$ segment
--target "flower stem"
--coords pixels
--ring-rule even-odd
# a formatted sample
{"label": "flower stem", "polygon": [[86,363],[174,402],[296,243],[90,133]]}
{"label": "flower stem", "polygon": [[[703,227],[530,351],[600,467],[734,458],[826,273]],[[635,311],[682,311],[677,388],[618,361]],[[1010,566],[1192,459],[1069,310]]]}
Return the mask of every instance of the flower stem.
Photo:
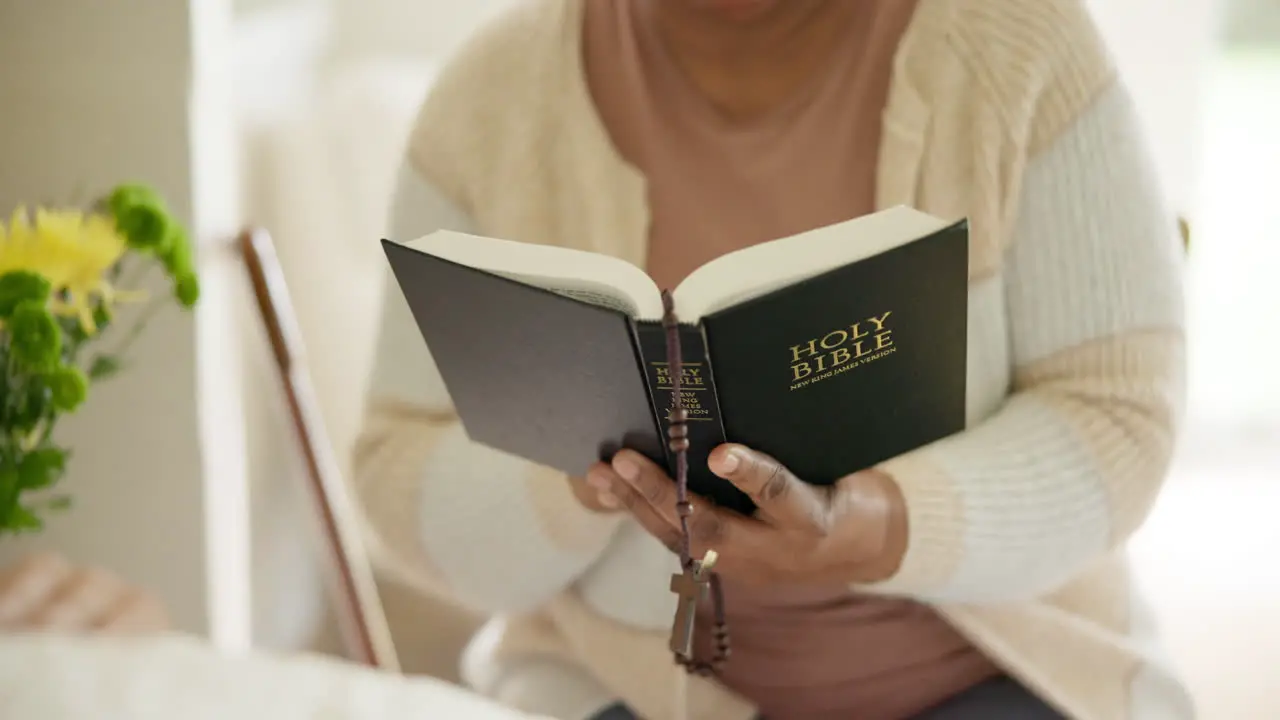
{"label": "flower stem", "polygon": [[118,358],[123,357],[140,335],[149,321],[161,307],[160,297],[148,301],[141,312],[129,327],[123,339],[110,354]]}
{"label": "flower stem", "polygon": [[[149,262],[140,261],[140,258],[130,258],[133,262],[127,277],[123,280],[115,283],[116,287],[128,289],[132,289],[138,286],[146,275],[151,266]],[[124,263],[117,264],[117,267],[121,271],[119,274],[124,277],[123,267]]]}

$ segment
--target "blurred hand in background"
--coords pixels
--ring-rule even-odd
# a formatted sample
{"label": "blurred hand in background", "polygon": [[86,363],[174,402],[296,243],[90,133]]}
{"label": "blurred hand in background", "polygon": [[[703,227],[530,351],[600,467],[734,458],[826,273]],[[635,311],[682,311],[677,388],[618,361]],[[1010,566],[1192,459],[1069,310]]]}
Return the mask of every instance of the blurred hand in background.
{"label": "blurred hand in background", "polygon": [[162,602],[148,591],[130,584],[110,571],[94,566],[78,565],[57,554],[34,554],[9,567],[0,567],[0,632],[24,632],[43,631],[82,634],[136,634],[166,631],[170,628],[168,614]]}

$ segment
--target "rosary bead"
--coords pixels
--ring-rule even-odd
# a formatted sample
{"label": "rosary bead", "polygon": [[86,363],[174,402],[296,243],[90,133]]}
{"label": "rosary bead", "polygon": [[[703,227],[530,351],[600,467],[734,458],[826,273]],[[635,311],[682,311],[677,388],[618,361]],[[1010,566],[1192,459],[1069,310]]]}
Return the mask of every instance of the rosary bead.
{"label": "rosary bead", "polygon": [[676,503],[677,514],[681,517],[687,517],[691,515],[693,511],[692,503],[688,501],[680,501]]}
{"label": "rosary bead", "polygon": [[667,432],[669,437],[675,439],[688,437],[688,426],[684,424],[674,424],[669,427]]}
{"label": "rosary bead", "polygon": [[680,408],[675,408],[670,411],[670,419],[673,424],[678,424],[688,422],[688,410],[682,407]]}
{"label": "rosary bead", "polygon": [[674,452],[683,452],[688,450],[690,443],[688,438],[674,438],[669,441],[669,448]]}

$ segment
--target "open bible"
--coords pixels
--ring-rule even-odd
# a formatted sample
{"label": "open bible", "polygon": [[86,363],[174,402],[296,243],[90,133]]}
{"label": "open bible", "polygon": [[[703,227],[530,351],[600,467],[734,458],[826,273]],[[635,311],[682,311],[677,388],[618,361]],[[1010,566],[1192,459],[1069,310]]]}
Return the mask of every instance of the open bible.
{"label": "open bible", "polygon": [[[729,253],[695,270],[670,294],[680,322],[681,400],[688,422],[689,489],[746,514],[754,507],[745,495],[707,470],[706,457],[720,442],[740,442],[776,457],[807,482],[823,484],[961,430],[964,424],[967,333],[968,229],[966,221],[948,222],[903,206]],[[405,243],[382,241],[389,263],[469,436],[474,441],[575,475],[624,446],[636,449],[674,471],[674,458],[667,446],[672,386],[662,325],[663,294],[643,270],[618,258],[578,250],[441,231]]]}

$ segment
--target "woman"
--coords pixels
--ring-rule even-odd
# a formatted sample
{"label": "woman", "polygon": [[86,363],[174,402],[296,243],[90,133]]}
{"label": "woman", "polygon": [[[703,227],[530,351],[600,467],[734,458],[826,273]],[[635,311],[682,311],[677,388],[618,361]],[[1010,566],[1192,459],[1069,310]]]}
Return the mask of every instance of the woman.
{"label": "woman", "polygon": [[756,497],[764,512],[751,520],[701,506],[700,543],[720,552],[734,654],[717,679],[682,679],[669,656],[672,486],[658,467],[627,451],[571,480],[467,441],[394,282],[388,292],[367,418],[356,460],[361,497],[382,556],[406,578],[496,615],[469,651],[467,678],[482,691],[518,707],[565,719],[640,717],[817,719],[1190,718],[1191,702],[1156,654],[1150,626],[1129,580],[1122,549],[1158,494],[1168,464],[1183,392],[1180,257],[1174,218],[1163,206],[1129,100],[1082,0],[539,0],[512,9],[473,39],[441,74],[413,129],[395,208],[393,236],[404,241],[441,228],[591,249],[641,264],[666,288],[706,260],[741,247],[900,204],[972,223],[967,431],[840,480],[835,493],[821,496],[771,460],[736,445],[716,450],[711,469]]}

